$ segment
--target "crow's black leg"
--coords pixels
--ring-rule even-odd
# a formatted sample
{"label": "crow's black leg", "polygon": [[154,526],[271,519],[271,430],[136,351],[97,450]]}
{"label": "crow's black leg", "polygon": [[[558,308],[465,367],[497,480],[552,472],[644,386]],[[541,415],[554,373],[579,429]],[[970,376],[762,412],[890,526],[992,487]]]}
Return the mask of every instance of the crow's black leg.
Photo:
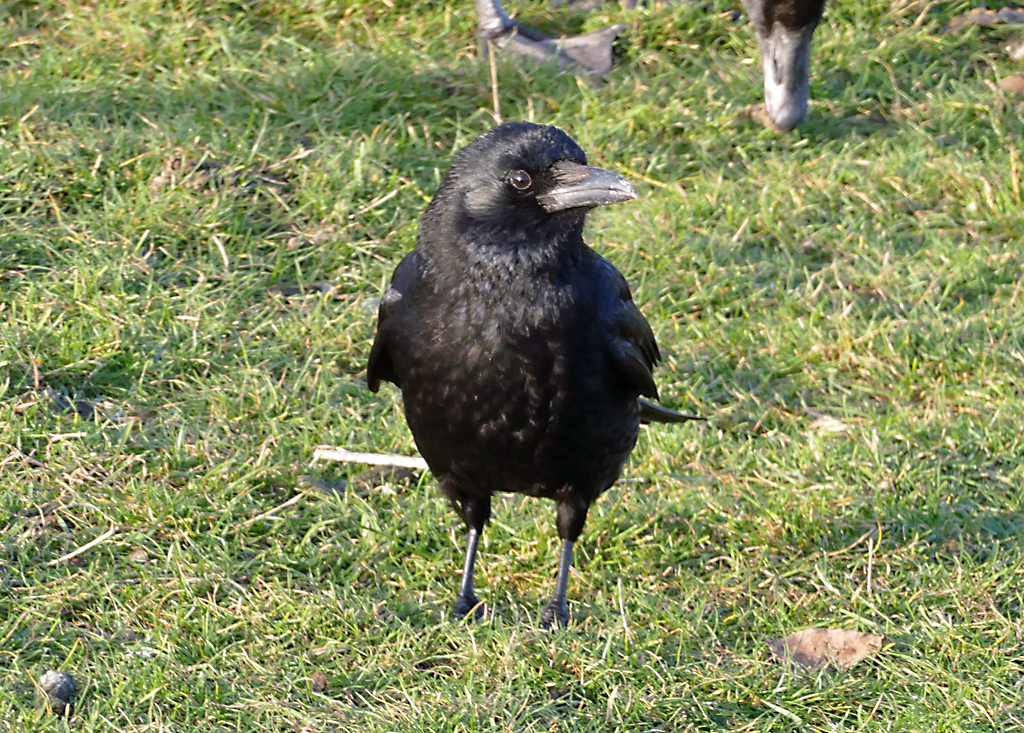
{"label": "crow's black leg", "polygon": [[550,628],[556,623],[563,627],[567,625],[569,618],[569,613],[566,598],[569,571],[572,563],[574,542],[569,540],[562,540],[561,550],[556,587],[551,599],[544,611],[541,618],[541,625],[545,628]]}
{"label": "crow's black leg", "polygon": [[476,619],[482,618],[484,614],[483,606],[473,591],[473,583],[475,563],[479,542],[483,529],[490,517],[491,507],[490,495],[485,493],[463,494],[443,483],[442,488],[449,497],[454,497],[453,504],[469,529],[468,540],[463,571],[458,595],[452,615],[461,619],[472,611]]}
{"label": "crow's black leg", "polygon": [[473,579],[476,555],[481,532],[474,528],[470,528],[464,566],[458,596],[453,611],[453,615],[458,618],[466,617],[472,610],[477,618],[483,616],[483,610],[479,600],[474,593],[473,584]]}
{"label": "crow's black leg", "polygon": [[586,496],[571,488],[567,488],[558,499],[556,521],[559,536],[562,541],[555,592],[541,616],[541,626],[550,629],[556,622],[561,626],[566,626],[569,618],[566,596],[569,572],[572,564],[574,543],[583,530],[590,502]]}

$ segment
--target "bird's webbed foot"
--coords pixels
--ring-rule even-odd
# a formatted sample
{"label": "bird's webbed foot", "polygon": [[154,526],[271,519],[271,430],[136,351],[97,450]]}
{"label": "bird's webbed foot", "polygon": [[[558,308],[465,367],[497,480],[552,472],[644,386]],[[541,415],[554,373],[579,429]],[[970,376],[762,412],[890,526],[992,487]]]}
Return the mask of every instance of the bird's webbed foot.
{"label": "bird's webbed foot", "polygon": [[478,16],[478,36],[480,40],[482,54],[487,55],[489,44],[517,55],[541,61],[555,59],[561,68],[576,66],[598,76],[609,74],[612,67],[612,46],[615,39],[628,27],[624,24],[616,24],[605,28],[574,36],[551,37],[520,25],[509,18],[502,8],[499,0],[476,0]]}
{"label": "bird's webbed foot", "polygon": [[472,615],[471,620],[478,621],[483,619],[486,613],[484,604],[477,598],[475,594],[471,593],[469,594],[459,594],[452,611],[452,618],[455,620],[460,620],[468,616]]}
{"label": "bird's webbed foot", "polygon": [[567,626],[570,617],[568,607],[564,598],[562,599],[552,599],[543,611],[540,622],[543,629],[551,629],[556,626],[563,628]]}

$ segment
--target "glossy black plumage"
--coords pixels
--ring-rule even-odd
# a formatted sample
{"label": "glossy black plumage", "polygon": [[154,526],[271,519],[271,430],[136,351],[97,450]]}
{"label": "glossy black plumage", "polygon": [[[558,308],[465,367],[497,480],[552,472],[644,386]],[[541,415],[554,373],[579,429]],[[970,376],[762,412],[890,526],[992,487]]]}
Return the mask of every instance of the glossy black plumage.
{"label": "glossy black plumage", "polygon": [[573,543],[582,530],[590,503],[616,481],[635,442],[640,421],[639,395],[658,397],[651,370],[660,357],[651,329],[631,298],[627,283],[614,266],[583,243],[584,214],[593,206],[632,199],[637,194],[625,180],[602,169],[588,168],[583,150],[560,129],[526,123],[509,123],[491,130],[457,153],[451,168],[421,220],[417,247],[400,262],[380,306],[377,334],[369,359],[368,382],[374,392],[385,379],[402,388],[406,416],[418,447],[442,489],[471,531],[456,613],[463,615],[479,604],[471,586],[477,540],[490,515],[492,493],[503,490],[556,500],[557,526],[563,545],[557,590],[544,615],[544,624],[567,621],[565,590]]}

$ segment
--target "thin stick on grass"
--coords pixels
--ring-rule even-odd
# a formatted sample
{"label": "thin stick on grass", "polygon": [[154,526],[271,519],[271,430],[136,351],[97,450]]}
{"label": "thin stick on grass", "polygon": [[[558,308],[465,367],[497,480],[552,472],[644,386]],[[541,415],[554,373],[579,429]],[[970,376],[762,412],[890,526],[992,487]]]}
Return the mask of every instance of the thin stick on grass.
{"label": "thin stick on grass", "polygon": [[500,110],[500,103],[496,69],[495,54],[495,49],[491,41],[487,41],[491,80],[492,92],[492,98],[494,110],[494,116],[496,123],[500,125],[502,121]]}
{"label": "thin stick on grass", "polygon": [[923,9],[917,17],[912,25],[913,28],[917,28],[921,26],[925,20],[932,8],[937,4],[937,0],[932,0],[932,2],[927,3]]}
{"label": "thin stick on grass", "polygon": [[324,460],[352,463],[362,463],[372,465],[400,467],[410,469],[426,470],[428,466],[423,458],[416,456],[403,456],[391,454],[381,454],[354,452],[339,448],[325,447],[315,449],[313,461]]}
{"label": "thin stick on grass", "polygon": [[846,553],[858,545],[874,533],[874,529],[872,529],[862,535],[856,540],[854,542],[839,550],[824,553],[824,557],[829,558],[837,557]]}
{"label": "thin stick on grass", "polygon": [[224,246],[219,237],[214,233],[211,237],[218,250],[224,263],[224,275],[226,276],[230,274],[230,262]]}
{"label": "thin stick on grass", "polygon": [[623,624],[625,643],[627,649],[635,645],[633,637],[630,628],[624,605],[622,579],[618,578],[618,601],[621,618]]}
{"label": "thin stick on grass", "polygon": [[869,602],[873,604],[872,587],[873,557],[873,549],[874,543],[870,538],[867,545],[868,551],[867,576],[867,594]]}
{"label": "thin stick on grass", "polygon": [[297,503],[307,495],[308,491],[302,491],[285,502],[265,512],[242,523],[241,527],[247,527],[263,519],[270,517],[279,511]]}
{"label": "thin stick on grass", "polygon": [[364,214],[383,204],[398,194],[400,189],[396,188],[387,194],[373,201],[369,204],[359,209],[356,213],[360,215]]}
{"label": "thin stick on grass", "polygon": [[1011,181],[1013,191],[1018,203],[1021,203],[1020,186],[1020,178],[1018,170],[1018,155],[1016,150],[1014,147],[1010,147]]}
{"label": "thin stick on grass", "polygon": [[110,529],[106,532],[88,543],[69,553],[48,562],[46,566],[54,566],[72,559],[107,540],[117,532],[116,524],[112,523]]}
{"label": "thin stick on grass", "polygon": [[740,238],[743,234],[746,228],[750,221],[749,217],[746,217],[736,232],[733,236],[731,240],[734,243],[738,242]]}

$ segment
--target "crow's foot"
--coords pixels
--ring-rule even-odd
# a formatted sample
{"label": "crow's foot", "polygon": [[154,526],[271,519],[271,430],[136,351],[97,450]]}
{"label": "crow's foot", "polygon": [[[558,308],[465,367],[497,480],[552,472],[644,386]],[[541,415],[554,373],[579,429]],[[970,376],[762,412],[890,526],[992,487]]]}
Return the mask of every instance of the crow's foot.
{"label": "crow's foot", "polygon": [[488,41],[499,49],[521,56],[539,61],[555,59],[560,68],[577,67],[597,76],[607,75],[613,67],[612,52],[613,42],[627,26],[623,24],[618,24],[575,36],[547,37],[516,25],[493,37],[481,37],[481,44],[486,48]]}
{"label": "crow's foot", "polygon": [[545,629],[552,629],[556,624],[562,628],[568,626],[569,616],[568,606],[564,600],[559,601],[553,600],[545,607],[541,617],[541,626]]}
{"label": "crow's foot", "polygon": [[474,594],[470,595],[458,595],[452,614],[453,619],[458,620],[472,614],[472,620],[482,620],[485,614],[485,607]]}
{"label": "crow's foot", "polygon": [[612,45],[617,36],[628,26],[619,24],[575,36],[551,37],[520,25],[508,17],[497,0],[477,0],[478,18],[478,33],[482,54],[487,55],[489,46],[540,61],[555,59],[561,68],[577,66],[595,75],[607,75],[612,67]]}

